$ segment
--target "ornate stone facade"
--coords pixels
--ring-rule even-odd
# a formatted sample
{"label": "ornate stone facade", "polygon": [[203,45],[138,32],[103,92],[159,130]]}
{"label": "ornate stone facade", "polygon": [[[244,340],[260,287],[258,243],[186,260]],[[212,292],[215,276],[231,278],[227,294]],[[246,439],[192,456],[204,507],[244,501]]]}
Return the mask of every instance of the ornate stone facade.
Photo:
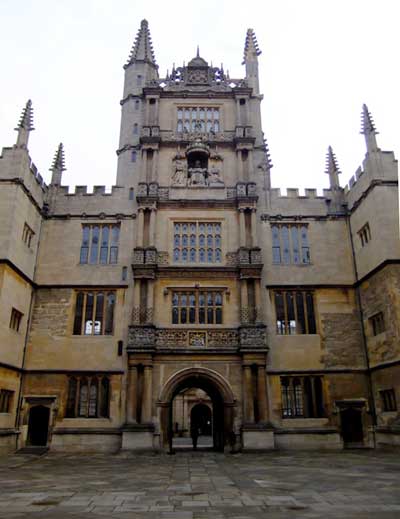
{"label": "ornate stone facade", "polygon": [[[0,263],[0,451],[31,444],[74,450],[101,444],[101,449],[173,449],[174,423],[195,431],[198,419],[218,450],[355,446],[364,447],[399,444],[400,366],[400,291],[397,166],[393,153],[381,151],[376,142],[376,128],[365,105],[362,112],[362,131],[368,148],[362,166],[344,189],[339,184],[339,168],[332,149],[328,149],[326,170],[329,187],[319,196],[314,188],[300,195],[298,189],[288,189],[286,195],[271,186],[271,160],[261,127],[257,40],[251,28],[246,33],[243,78],[229,78],[222,67],[214,67],[198,55],[163,79],[159,76],[147,21],[143,20],[125,70],[116,186],[109,192],[97,185],[90,194],[86,186],[77,186],[74,193],[61,183],[65,164],[63,146],[59,145],[51,170],[51,182],[46,185],[30,158],[28,142],[33,125],[31,101],[23,109],[15,146],[3,149],[0,164]],[[173,414],[197,406],[195,414],[174,421]]]}

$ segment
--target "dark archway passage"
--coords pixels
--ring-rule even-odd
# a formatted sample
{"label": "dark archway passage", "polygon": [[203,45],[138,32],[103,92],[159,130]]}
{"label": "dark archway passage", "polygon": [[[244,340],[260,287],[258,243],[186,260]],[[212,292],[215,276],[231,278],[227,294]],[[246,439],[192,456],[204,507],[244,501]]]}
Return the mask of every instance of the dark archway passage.
{"label": "dark archway passage", "polygon": [[233,414],[234,402],[233,395],[226,381],[218,374],[206,369],[197,368],[195,369],[183,370],[168,382],[164,388],[160,404],[161,410],[160,417],[161,441],[164,448],[171,448],[174,434],[173,408],[172,404],[175,397],[187,389],[201,389],[207,394],[211,402],[212,411],[209,409],[212,419],[212,431],[213,449],[219,451],[223,451],[225,446],[228,445],[232,437],[233,423]]}
{"label": "dark archway passage", "polygon": [[29,415],[28,432],[28,441],[29,445],[36,446],[46,446],[47,444],[49,424],[50,412],[49,407],[39,405],[37,406],[31,407]]}
{"label": "dark archway passage", "polygon": [[190,416],[191,422],[191,427],[196,427],[199,431],[200,436],[212,436],[212,414],[211,409],[206,405],[201,403],[197,403],[191,410]]}

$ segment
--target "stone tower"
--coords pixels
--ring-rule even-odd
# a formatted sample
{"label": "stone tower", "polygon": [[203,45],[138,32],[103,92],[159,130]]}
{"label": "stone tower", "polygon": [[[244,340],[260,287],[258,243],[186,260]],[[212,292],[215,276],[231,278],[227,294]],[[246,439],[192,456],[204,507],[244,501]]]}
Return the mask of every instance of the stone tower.
{"label": "stone tower", "polygon": [[0,338],[0,450],[8,451],[28,445],[68,451],[166,450],[173,448],[177,436],[201,431],[217,451],[237,451],[243,449],[372,447],[399,443],[400,290],[397,162],[393,153],[378,148],[375,125],[365,104],[362,109],[362,132],[366,141],[366,156],[347,187],[341,188],[339,162],[329,145],[325,170],[330,187],[318,195],[315,189],[288,189],[285,195],[271,185],[271,161],[261,125],[258,44],[253,29],[246,31],[242,78],[229,78],[222,67],[214,67],[199,54],[160,79],[147,20],[143,20],[126,65],[116,183],[108,192],[104,186],[77,186],[73,192],[63,185],[64,147],[59,144],[52,164],[50,185],[46,185],[29,155],[28,138],[33,126],[31,100],[26,104],[19,123],[16,145],[3,149],[0,159]]}

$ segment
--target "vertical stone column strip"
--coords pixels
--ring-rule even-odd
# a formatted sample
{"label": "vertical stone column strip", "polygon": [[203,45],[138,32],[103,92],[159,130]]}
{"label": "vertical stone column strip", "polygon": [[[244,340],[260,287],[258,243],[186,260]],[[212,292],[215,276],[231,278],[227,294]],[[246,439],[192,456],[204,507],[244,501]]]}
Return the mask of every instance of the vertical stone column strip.
{"label": "vertical stone column strip", "polygon": [[146,322],[151,323],[153,322],[154,302],[154,281],[152,280],[148,280],[147,283],[148,283],[147,292],[147,309]]}
{"label": "vertical stone column strip", "polygon": [[156,224],[157,210],[154,206],[153,208],[152,206],[150,216],[149,237],[149,243],[150,247],[154,247],[155,245],[155,234]]}
{"label": "vertical stone column strip", "polygon": [[138,374],[136,365],[129,366],[128,377],[127,391],[126,400],[126,417],[127,423],[136,423],[137,411],[137,392]]}
{"label": "vertical stone column strip", "polygon": [[256,247],[257,245],[257,225],[256,208],[252,208],[251,213],[251,231],[252,243],[252,247]]}
{"label": "vertical stone column strip", "polygon": [[238,99],[236,99],[236,125],[238,126],[242,124],[241,117],[240,104],[240,100]]}
{"label": "vertical stone column strip", "polygon": [[266,375],[265,370],[265,365],[257,365],[257,394],[259,417],[259,421],[264,423],[268,421],[267,398]]}
{"label": "vertical stone column strip", "polygon": [[254,171],[254,163],[253,154],[253,150],[251,149],[252,150],[248,150],[248,163],[249,179],[255,178],[253,177]]}
{"label": "vertical stone column strip", "polygon": [[152,365],[145,365],[144,368],[143,393],[142,408],[142,423],[151,423],[152,415]]}
{"label": "vertical stone column strip", "polygon": [[243,372],[244,378],[243,382],[244,396],[244,408],[245,422],[250,423],[254,423],[254,404],[253,395],[252,380],[251,365],[243,365]]}
{"label": "vertical stone column strip", "polygon": [[248,292],[247,279],[242,279],[241,282],[241,306],[240,319],[242,324],[248,322],[249,320],[248,298]]}
{"label": "vertical stone column strip", "polygon": [[237,150],[236,155],[237,153],[237,160],[236,160],[238,168],[238,177],[239,181],[243,181],[243,169],[242,154],[240,150]]}
{"label": "vertical stone column strip", "polygon": [[158,149],[154,149],[153,152],[152,168],[151,175],[151,181],[153,182],[157,182],[158,180],[157,169],[158,171],[158,153],[159,153]]}
{"label": "vertical stone column strip", "polygon": [[143,247],[143,243],[144,225],[144,209],[141,207],[139,207],[138,210],[137,231],[137,247]]}
{"label": "vertical stone column strip", "polygon": [[245,213],[243,208],[239,208],[239,231],[240,247],[245,247],[246,245],[246,239],[245,218]]}
{"label": "vertical stone column strip", "polygon": [[255,301],[255,321],[258,322],[262,322],[261,309],[261,292],[260,288],[261,280],[259,279],[254,279],[254,283]]}
{"label": "vertical stone column strip", "polygon": [[143,182],[147,182],[147,149],[143,149],[145,150],[142,150],[142,160],[140,176],[140,181]]}

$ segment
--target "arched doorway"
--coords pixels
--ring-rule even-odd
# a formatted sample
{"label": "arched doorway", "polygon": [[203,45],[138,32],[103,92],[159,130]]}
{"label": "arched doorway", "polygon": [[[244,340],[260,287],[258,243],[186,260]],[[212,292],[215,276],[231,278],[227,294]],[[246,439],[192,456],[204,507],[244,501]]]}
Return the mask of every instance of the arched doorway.
{"label": "arched doorway", "polygon": [[29,445],[36,446],[46,446],[47,444],[49,424],[50,412],[50,408],[42,405],[38,405],[30,408],[29,416],[28,429],[28,441]]}
{"label": "arched doorway", "polygon": [[221,375],[214,371],[204,368],[186,368],[177,373],[168,380],[162,390],[158,404],[160,408],[160,436],[161,446],[166,449],[172,446],[172,441],[174,433],[173,410],[173,402],[175,397],[187,389],[199,389],[205,392],[208,396],[211,402],[211,408],[209,411],[213,419],[211,428],[212,432],[213,448],[218,451],[223,451],[225,446],[232,442],[233,432],[234,408],[235,404],[234,396],[229,384]]}
{"label": "arched doorway", "polygon": [[212,413],[210,407],[202,403],[200,403],[193,406],[191,410],[190,416],[191,426],[197,428],[201,436],[212,436]]}

